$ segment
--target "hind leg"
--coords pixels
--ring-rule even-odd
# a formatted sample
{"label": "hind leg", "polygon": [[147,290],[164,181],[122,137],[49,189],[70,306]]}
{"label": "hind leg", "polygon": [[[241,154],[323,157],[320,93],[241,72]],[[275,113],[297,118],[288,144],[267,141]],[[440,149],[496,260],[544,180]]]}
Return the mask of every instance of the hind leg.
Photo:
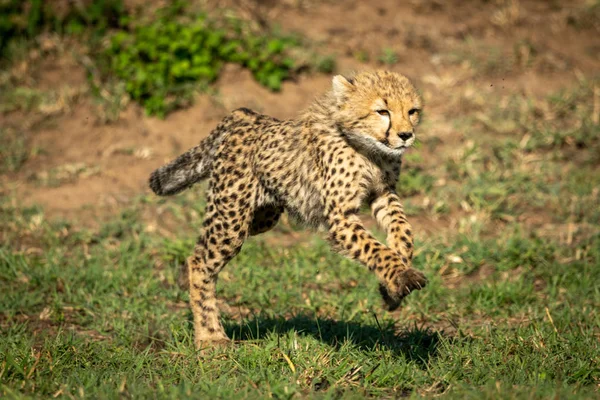
{"label": "hind leg", "polygon": [[250,228],[250,235],[254,236],[268,231],[275,227],[278,222],[281,215],[283,211],[283,207],[277,205],[269,204],[257,208],[254,213]]}
{"label": "hind leg", "polygon": [[[196,348],[200,348],[209,344],[229,341],[221,324],[217,305],[216,292],[216,284],[219,273],[225,266],[240,250],[249,233],[253,213],[252,200],[253,196],[251,192],[246,193],[242,196],[233,196],[227,191],[208,196],[207,212],[202,231],[195,248],[195,254],[188,259],[188,266],[190,297],[190,304],[194,320],[194,340]],[[251,183],[245,185],[252,187]]]}
{"label": "hind leg", "polygon": [[194,324],[194,342],[197,349],[201,348],[203,343],[225,343],[229,341],[219,320],[219,312],[217,307],[216,288],[217,276],[209,272],[198,258],[200,257],[204,258],[205,249],[200,246],[196,246],[195,255],[189,258],[187,264],[189,269],[190,305],[193,314]]}

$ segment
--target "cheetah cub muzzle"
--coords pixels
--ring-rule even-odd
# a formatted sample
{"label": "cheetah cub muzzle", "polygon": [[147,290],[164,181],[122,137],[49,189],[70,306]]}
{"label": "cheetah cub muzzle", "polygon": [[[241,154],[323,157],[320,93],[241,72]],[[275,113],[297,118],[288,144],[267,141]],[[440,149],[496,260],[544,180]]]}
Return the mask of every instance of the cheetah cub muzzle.
{"label": "cheetah cub muzzle", "polygon": [[[243,108],[233,111],[197,146],[152,173],[149,185],[158,196],[175,194],[204,179],[208,179],[206,215],[193,255],[186,262],[196,347],[229,340],[220,322],[215,290],[218,274],[239,251],[247,237],[271,230],[285,211],[314,227],[325,226],[332,249],[363,264],[378,277],[383,300],[389,310],[395,310],[409,293],[423,288],[428,283],[424,275],[411,267],[413,248],[412,230],[395,189],[401,166],[401,156],[413,143],[422,108],[422,101],[412,83],[402,75],[385,71],[362,73],[350,78],[338,75],[333,78],[332,88],[295,119],[283,121]],[[368,203],[377,222],[387,234],[386,245],[377,240],[362,224],[358,214],[362,203]]]}

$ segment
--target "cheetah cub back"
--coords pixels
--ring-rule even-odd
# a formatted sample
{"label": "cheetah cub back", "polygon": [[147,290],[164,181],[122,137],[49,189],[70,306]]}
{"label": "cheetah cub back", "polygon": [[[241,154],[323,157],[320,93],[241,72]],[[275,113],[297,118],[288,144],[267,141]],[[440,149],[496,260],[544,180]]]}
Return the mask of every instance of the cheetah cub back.
{"label": "cheetah cub back", "polygon": [[[239,251],[247,237],[267,231],[276,225],[281,213],[285,211],[312,226],[325,226],[332,249],[363,264],[377,276],[380,282],[379,290],[388,309],[394,311],[408,294],[425,286],[427,281],[424,275],[410,266],[413,253],[412,230],[395,189],[400,171],[402,154],[413,144],[423,102],[412,83],[402,75],[386,71],[362,73],[350,78],[334,76],[331,89],[294,120],[281,121],[243,108],[233,111],[197,146],[152,173],[149,186],[159,195],[175,194],[204,179],[208,179],[206,216],[193,254],[187,261],[191,308],[194,316],[195,344],[198,348],[209,343],[229,341],[219,320],[215,290],[218,274]],[[380,243],[363,225],[358,215],[362,203],[368,203],[377,222],[387,233],[386,244]]]}

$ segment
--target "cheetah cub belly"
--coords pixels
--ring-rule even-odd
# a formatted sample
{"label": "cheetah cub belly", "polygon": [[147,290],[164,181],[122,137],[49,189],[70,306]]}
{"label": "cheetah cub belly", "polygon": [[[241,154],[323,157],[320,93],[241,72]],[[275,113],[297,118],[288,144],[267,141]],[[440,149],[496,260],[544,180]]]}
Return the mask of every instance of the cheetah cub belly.
{"label": "cheetah cub belly", "polygon": [[[415,141],[415,129],[421,113],[421,100],[415,88],[405,76],[391,72],[379,71],[374,73],[362,73],[350,78],[335,75],[331,89],[294,120],[282,121],[241,108],[232,112],[197,146],[152,173],[150,183],[152,190],[159,195],[175,194],[204,179],[209,179],[205,220],[193,254],[187,261],[191,307],[194,319],[195,346],[199,348],[206,344],[229,340],[220,322],[215,290],[218,274],[239,251],[248,236],[267,231],[275,226],[284,209],[313,226],[326,226],[330,242],[335,250],[363,264],[379,278],[382,297],[389,311],[395,309],[411,291],[423,288],[428,283],[424,275],[410,266],[413,253],[412,230],[395,189],[400,170],[402,153]],[[387,245],[380,242],[364,227],[358,216],[360,206],[365,202],[369,203],[374,217],[387,234]]]}

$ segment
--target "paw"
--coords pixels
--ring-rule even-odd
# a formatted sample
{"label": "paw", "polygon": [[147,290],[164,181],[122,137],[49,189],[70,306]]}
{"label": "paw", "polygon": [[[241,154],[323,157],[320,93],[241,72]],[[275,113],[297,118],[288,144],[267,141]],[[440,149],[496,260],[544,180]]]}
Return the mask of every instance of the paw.
{"label": "paw", "polygon": [[404,297],[405,297],[415,290],[419,290],[425,287],[427,283],[427,279],[424,274],[417,270],[409,268],[398,273],[391,282],[385,284],[381,283],[379,289],[385,303],[387,310],[392,311],[396,310],[399,306]]}

